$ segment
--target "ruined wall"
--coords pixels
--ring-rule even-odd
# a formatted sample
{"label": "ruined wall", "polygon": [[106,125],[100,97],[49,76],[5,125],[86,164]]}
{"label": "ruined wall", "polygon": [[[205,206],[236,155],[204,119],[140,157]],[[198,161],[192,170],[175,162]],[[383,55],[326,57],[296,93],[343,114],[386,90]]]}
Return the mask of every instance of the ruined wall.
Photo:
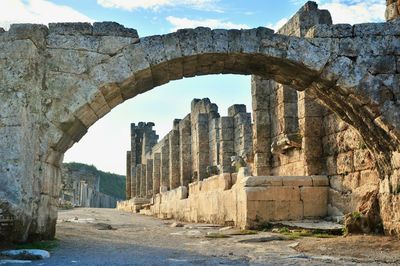
{"label": "ruined wall", "polygon": [[[299,175],[326,174],[330,180],[329,197],[329,215],[338,216],[358,210],[362,203],[362,199],[368,192],[377,191],[379,182],[379,174],[375,160],[356,130],[322,105],[306,91],[301,92],[293,90],[291,87],[258,77],[252,76],[252,87],[254,122],[254,133],[255,165],[253,173],[257,175],[278,175],[282,176]],[[329,13],[323,10],[318,10],[316,3],[307,3],[279,30],[280,34],[299,36],[305,36],[311,27],[323,24],[328,25],[332,23]]]}
{"label": "ruined wall", "polygon": [[[132,127],[134,131],[131,138],[133,142],[131,154],[141,154],[141,162],[131,166],[133,160],[127,161],[127,167],[133,169],[130,174],[136,178],[131,178],[131,183],[135,182],[139,193],[131,193],[132,198],[150,198],[161,192],[172,190],[182,186],[187,188],[190,183],[202,180],[219,173],[231,173],[238,170],[232,167],[232,156],[237,156],[245,158],[252,158],[252,133],[251,114],[246,112],[246,105],[234,105],[228,108],[228,116],[220,118],[217,105],[206,99],[194,99],[191,104],[191,113],[182,119],[174,119],[172,129],[162,140],[157,143],[151,142],[151,151],[143,155],[145,143],[145,138],[138,137],[136,126]],[[152,125],[154,124],[140,122],[139,127],[145,129],[144,125]],[[152,136],[156,136],[154,131],[150,131]]]}
{"label": "ruined wall", "polygon": [[59,199],[59,204],[61,208],[65,206],[90,207],[95,208],[114,208],[118,199],[112,196],[100,192],[100,176],[84,169],[71,169],[66,166],[62,167],[61,181],[61,189]]}

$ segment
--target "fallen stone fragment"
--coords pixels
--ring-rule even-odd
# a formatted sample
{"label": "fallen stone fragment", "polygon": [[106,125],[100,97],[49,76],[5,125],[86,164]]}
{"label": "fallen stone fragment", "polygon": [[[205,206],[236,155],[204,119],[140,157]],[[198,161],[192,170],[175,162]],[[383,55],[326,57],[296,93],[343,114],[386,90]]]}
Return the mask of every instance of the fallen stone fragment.
{"label": "fallen stone fragment", "polygon": [[98,230],[116,230],[116,228],[113,228],[110,224],[102,223],[98,223],[93,226]]}
{"label": "fallen stone fragment", "polygon": [[281,236],[267,236],[269,237],[264,237],[254,238],[244,239],[237,242],[244,243],[260,243],[264,242],[277,241],[288,240],[288,238]]}
{"label": "fallen stone fragment", "polygon": [[171,224],[170,227],[183,227],[184,225],[183,224],[178,222],[175,222]]}
{"label": "fallen stone fragment", "polygon": [[295,249],[295,248],[299,246],[299,242],[294,242],[296,243],[289,244],[288,247]]}
{"label": "fallen stone fragment", "polygon": [[43,259],[50,258],[50,254],[48,251],[37,249],[21,249],[19,250],[10,250],[2,251],[1,250],[0,255],[8,257],[13,259],[20,260],[39,260]]}

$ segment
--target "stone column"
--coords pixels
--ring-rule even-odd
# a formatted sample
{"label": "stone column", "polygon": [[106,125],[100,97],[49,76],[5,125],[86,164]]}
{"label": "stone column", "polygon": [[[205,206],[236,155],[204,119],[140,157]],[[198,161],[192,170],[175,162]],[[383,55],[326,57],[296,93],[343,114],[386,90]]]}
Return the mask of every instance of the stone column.
{"label": "stone column", "polygon": [[147,187],[146,174],[146,166],[145,164],[141,164],[140,166],[141,174],[141,180],[140,193],[142,198],[146,198],[147,194],[146,187]]}
{"label": "stone column", "polygon": [[131,197],[131,152],[129,151],[127,151],[126,156],[126,198],[128,201]]}
{"label": "stone column", "polygon": [[141,176],[142,173],[141,164],[137,164],[139,165],[136,165],[136,170],[135,168],[136,175],[135,173],[136,179],[136,190],[137,192],[136,197],[140,197],[139,198],[143,196],[141,193],[142,181],[141,183],[142,179]]}
{"label": "stone column", "polygon": [[387,21],[398,19],[400,15],[400,0],[386,0],[386,6],[385,17]]}
{"label": "stone column", "polygon": [[220,134],[219,132],[220,142],[220,156],[219,154],[220,162],[220,171],[223,173],[231,173],[232,171],[231,161],[231,157],[235,155],[234,150],[234,121],[232,117],[220,117],[219,119],[220,123],[219,126]]}
{"label": "stone column", "polygon": [[169,184],[170,190],[174,189],[180,186],[180,163],[179,158],[180,160],[179,151],[180,147],[179,146],[179,129],[178,127],[179,123],[179,119],[178,121],[174,121],[174,128],[169,134]]}
{"label": "stone column", "polygon": [[209,159],[210,165],[217,166],[219,163],[219,118],[214,118],[210,120],[209,125]]}
{"label": "stone column", "polygon": [[[138,197],[139,185],[137,178],[137,172],[136,174],[137,168],[135,165],[131,165],[131,198]],[[132,159],[131,162],[132,164]]]}
{"label": "stone column", "polygon": [[154,153],[153,156],[153,174],[152,172],[153,180],[153,195],[160,193],[160,184],[161,166],[161,154],[159,153]]}
{"label": "stone column", "polygon": [[195,150],[196,158],[197,162],[196,163],[197,169],[195,169],[197,173],[198,180],[202,180],[207,177],[207,166],[209,166],[209,150],[208,127],[208,115],[202,113],[197,115],[196,122],[196,126],[197,130],[194,133],[198,142],[198,145]]}
{"label": "stone column", "polygon": [[190,115],[187,115],[184,119],[180,121],[179,126],[179,133],[180,141],[179,139],[180,149],[180,154],[179,152],[180,160],[179,158],[180,164],[180,184],[187,187],[191,180],[192,174],[192,167],[191,144],[191,126]]}
{"label": "stone column", "polygon": [[321,173],[323,169],[323,165],[321,159],[323,153],[322,146],[322,136],[323,132],[322,117],[323,110],[322,106],[317,103],[308,93],[304,91],[305,92],[299,92],[298,116],[300,129],[300,133],[302,137],[302,148],[304,156],[304,175],[317,175]]}
{"label": "stone column", "polygon": [[253,142],[254,164],[253,175],[258,176],[270,175],[271,166],[270,164],[271,154],[270,148],[271,146],[271,122],[269,108],[270,110],[269,103],[270,88],[273,82],[273,81],[260,78],[262,77],[252,76],[252,83],[251,87],[252,93],[253,125]]}
{"label": "stone column", "polygon": [[160,186],[160,191],[165,191],[169,190],[169,138],[167,135],[161,148],[161,154],[160,161],[161,167]]}
{"label": "stone column", "polygon": [[146,164],[146,194],[149,198],[150,197],[153,195],[153,160],[151,159],[147,159]]}
{"label": "stone column", "polygon": [[240,156],[244,159],[249,159],[253,154],[252,131],[251,114],[247,112],[245,104],[236,104],[228,108],[228,116],[233,117],[234,121],[234,151],[236,155]]}

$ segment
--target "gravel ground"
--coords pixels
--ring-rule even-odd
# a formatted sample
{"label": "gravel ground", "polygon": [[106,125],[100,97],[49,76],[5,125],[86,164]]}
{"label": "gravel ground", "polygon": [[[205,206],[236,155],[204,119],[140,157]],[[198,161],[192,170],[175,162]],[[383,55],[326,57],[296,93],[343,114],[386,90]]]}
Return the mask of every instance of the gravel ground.
{"label": "gravel ground", "polygon": [[[67,211],[60,211],[57,231],[58,247],[51,252],[51,258],[35,262],[30,265],[323,265],[327,264],[344,265],[355,265],[371,263],[376,264],[387,264],[400,265],[400,246],[398,241],[383,237],[375,237],[361,236],[324,239],[309,237],[293,240],[280,240],[281,235],[268,232],[262,232],[252,235],[237,235],[226,238],[206,238],[207,234],[213,234],[218,236],[230,234],[234,229],[221,230],[221,227],[202,224],[186,224],[182,227],[173,227],[169,226],[175,221],[167,220],[162,220],[137,214],[124,213],[113,209],[78,208]],[[253,242],[257,240],[261,241],[272,240],[267,242]],[[362,241],[361,249],[356,246]],[[246,243],[250,238],[253,243]]]}

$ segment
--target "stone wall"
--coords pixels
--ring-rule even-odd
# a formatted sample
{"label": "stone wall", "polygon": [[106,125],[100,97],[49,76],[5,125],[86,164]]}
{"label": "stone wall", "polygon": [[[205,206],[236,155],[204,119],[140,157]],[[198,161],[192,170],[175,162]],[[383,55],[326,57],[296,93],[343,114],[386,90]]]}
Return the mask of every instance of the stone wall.
{"label": "stone wall", "polygon": [[[220,118],[217,105],[206,99],[194,99],[191,104],[191,113],[182,119],[174,119],[173,128],[159,143],[151,142],[151,150],[144,155],[145,138],[140,135],[136,126],[132,124],[131,151],[127,154],[140,154],[142,160],[137,160],[135,165],[128,155],[127,168],[131,167],[131,184],[135,183],[140,192],[130,191],[131,198],[150,198],[158,193],[176,189],[181,186],[188,187],[190,182],[203,180],[218,173],[233,173],[235,169],[232,165],[232,156],[237,156],[241,158],[252,158],[252,133],[251,114],[247,113],[245,105],[233,105],[228,110],[228,116]],[[147,130],[155,137],[155,132],[151,130],[153,123],[147,123],[139,122],[139,127]]]}
{"label": "stone wall", "polygon": [[[245,176],[246,169],[242,167],[238,174],[224,174],[213,176],[203,180],[190,183],[188,188],[183,186],[155,195],[149,211],[144,210],[140,213],[151,215],[164,219],[173,219],[198,223],[202,222],[234,226],[245,229],[256,228],[270,221],[310,219],[320,218],[327,215],[328,179],[324,176],[300,177],[301,176],[285,177],[263,176],[265,177]],[[121,204],[120,210],[131,211],[133,204]]]}

